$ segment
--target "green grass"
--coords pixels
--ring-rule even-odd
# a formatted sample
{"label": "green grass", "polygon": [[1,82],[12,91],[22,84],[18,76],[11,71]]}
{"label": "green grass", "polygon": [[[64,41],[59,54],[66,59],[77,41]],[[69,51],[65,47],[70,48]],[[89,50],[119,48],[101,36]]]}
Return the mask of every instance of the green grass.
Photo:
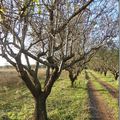
{"label": "green grass", "polygon": [[[108,91],[101,85],[96,81],[94,77],[89,74],[91,81],[92,79],[93,85],[94,85],[96,90],[98,90],[101,95],[101,96],[109,107],[112,111],[113,113],[114,111],[114,116],[115,120],[118,120],[118,99],[112,97]],[[98,77],[97,75],[96,77]]]}
{"label": "green grass", "polygon": [[76,82],[76,86],[75,88],[71,88],[70,85],[70,81],[68,79],[64,79],[64,81],[58,81],[58,82],[54,88],[52,93],[49,97],[48,102],[48,112],[51,119],[56,120],[84,120],[88,118],[89,118],[89,114],[87,110],[88,108],[87,98],[88,98],[86,87],[86,84],[84,80],[82,79],[84,78],[81,74],[78,79],[80,80]]}
{"label": "green grass", "polygon": [[114,76],[109,72],[111,71],[108,71],[106,76],[103,76],[105,75],[98,73],[100,72],[94,72],[96,71],[88,70],[90,71],[96,76],[99,78],[100,78],[100,80],[104,81],[109,84],[116,88],[117,90],[119,86],[119,81],[114,79]]}
{"label": "green grass", "polygon": [[[89,109],[89,98],[87,88],[87,80],[86,82],[83,71],[81,75],[80,74],[74,88],[71,88],[71,83],[68,77],[68,73],[64,71],[60,77],[56,82],[54,85],[51,93],[47,100],[47,106],[48,116],[50,120],[90,120],[91,117]],[[33,98],[30,93],[24,85],[15,86],[15,84],[12,85],[14,86],[8,85],[3,85],[5,86],[0,85],[0,120],[4,120],[2,118],[3,116],[7,116],[12,120],[25,120],[31,118],[33,114],[34,110],[34,103]],[[100,92],[102,96],[110,107],[115,111],[115,117],[118,118],[117,113],[118,115],[118,107],[117,100],[111,97],[107,91],[105,91],[103,87],[98,83],[94,81],[94,84],[97,89],[101,89],[104,91],[100,91]],[[96,73],[92,71],[98,77],[100,77],[99,73]],[[109,84],[110,82],[108,78],[105,79]],[[114,84],[115,82],[111,83]]]}
{"label": "green grass", "polygon": [[[58,81],[57,80],[52,90],[52,92],[48,98],[47,102],[47,106],[48,116],[50,120],[89,120],[90,116],[89,112],[88,97],[86,86],[86,82],[87,83],[84,79],[84,73],[83,73],[79,76],[77,82],[76,80],[75,88],[71,88],[70,81],[67,74],[65,73],[63,73]],[[8,116],[10,119],[15,120],[24,120],[32,117],[32,115],[34,111],[34,102],[32,97],[30,93],[26,88],[24,85],[22,85],[15,87],[17,86],[10,87],[6,86],[2,86],[0,90],[0,120],[2,120],[3,115],[4,116]]]}
{"label": "green grass", "polygon": [[[5,86],[2,88],[6,87],[7,89],[7,90],[3,92],[3,90],[0,91],[0,97],[1,95],[0,104],[0,118],[1,118],[0,120],[2,120],[3,115],[4,116],[7,116],[13,120],[21,120],[19,119],[24,120],[27,116],[28,118],[28,115],[32,114],[33,111],[29,109],[33,109],[33,102],[31,94],[29,92],[24,85],[20,85],[22,86],[17,86],[17,88],[13,86],[14,87],[9,87]],[[30,102],[30,106],[29,104]]]}

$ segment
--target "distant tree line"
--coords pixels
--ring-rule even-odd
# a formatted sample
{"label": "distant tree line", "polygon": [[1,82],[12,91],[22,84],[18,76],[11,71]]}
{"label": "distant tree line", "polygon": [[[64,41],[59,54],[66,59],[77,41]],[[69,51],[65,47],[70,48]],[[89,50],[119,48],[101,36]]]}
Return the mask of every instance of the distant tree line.
{"label": "distant tree line", "polygon": [[117,45],[118,41],[117,40],[115,41],[114,42],[112,41],[108,42],[107,45],[104,46],[100,48],[98,52],[96,54],[92,59],[90,63],[89,64],[90,68],[95,70],[96,71],[100,72],[102,74],[103,72],[106,77],[107,72],[110,71],[114,76],[115,80],[117,80],[119,76],[119,54],[118,43]]}

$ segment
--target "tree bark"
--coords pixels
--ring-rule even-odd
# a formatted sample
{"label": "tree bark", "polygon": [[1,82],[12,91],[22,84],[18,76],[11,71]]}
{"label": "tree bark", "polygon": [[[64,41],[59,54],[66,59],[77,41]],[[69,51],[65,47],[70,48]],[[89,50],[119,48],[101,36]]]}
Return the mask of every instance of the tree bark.
{"label": "tree bark", "polygon": [[104,71],[104,75],[106,76],[107,75],[107,71]]}
{"label": "tree bark", "polygon": [[69,71],[69,76],[71,83],[71,87],[75,86],[74,85],[73,75],[71,71]]}
{"label": "tree bark", "polygon": [[71,87],[74,87],[74,81],[76,81],[72,79],[71,82]]}
{"label": "tree bark", "polygon": [[117,80],[119,76],[119,74],[117,72],[114,76],[115,80]]}
{"label": "tree bark", "polygon": [[48,65],[46,72],[46,77],[44,86],[46,86],[47,83],[50,77],[50,67]]}
{"label": "tree bark", "polygon": [[85,70],[85,79],[88,80],[90,79],[87,72]]}
{"label": "tree bark", "polygon": [[34,120],[48,120],[47,116],[46,105],[46,100],[43,95],[39,95],[41,96],[35,98],[35,107],[34,116]]}
{"label": "tree bark", "polygon": [[78,74],[77,75],[73,75],[73,74],[70,70],[69,72],[69,76],[71,83],[71,87],[74,87],[74,83],[77,78]]}
{"label": "tree bark", "polygon": [[45,98],[47,98],[51,92],[53,86],[55,82],[59,77],[61,73],[61,71],[57,71],[60,69],[56,68],[55,68],[53,72],[50,76],[50,77],[47,81],[47,83],[44,88]]}

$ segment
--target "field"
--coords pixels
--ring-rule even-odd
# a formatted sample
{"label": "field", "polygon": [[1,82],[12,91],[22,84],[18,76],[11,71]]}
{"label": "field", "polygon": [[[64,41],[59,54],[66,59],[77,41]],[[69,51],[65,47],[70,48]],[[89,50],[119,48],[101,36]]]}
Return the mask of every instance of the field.
{"label": "field", "polygon": [[[75,83],[75,87],[71,89],[71,86],[70,81],[68,77],[68,72],[64,71],[53,87],[52,92],[48,98],[47,103],[47,108],[49,120],[97,120],[95,119],[104,120],[117,120],[118,118],[118,81],[115,81],[113,77],[110,72],[105,76],[91,70],[87,70],[87,73],[89,77],[90,78],[86,80],[84,71],[81,73]],[[30,93],[22,82],[19,76],[15,71],[14,69],[1,69],[0,72],[0,120],[31,120],[34,110],[34,103],[33,98]],[[40,78],[38,79],[42,80],[45,76],[44,70],[40,70],[39,75],[40,73]]]}

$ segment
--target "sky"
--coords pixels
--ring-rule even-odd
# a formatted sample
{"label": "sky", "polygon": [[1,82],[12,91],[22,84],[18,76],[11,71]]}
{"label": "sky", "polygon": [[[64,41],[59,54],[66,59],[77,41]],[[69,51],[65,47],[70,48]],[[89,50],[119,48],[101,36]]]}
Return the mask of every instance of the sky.
{"label": "sky", "polygon": [[0,66],[9,65],[9,64],[4,58],[0,57]]}
{"label": "sky", "polygon": [[[0,57],[0,66],[9,65],[10,65],[4,58]],[[23,57],[22,59],[23,63],[26,63],[25,59]],[[35,63],[31,58],[30,62],[33,64]],[[95,3],[95,5],[96,5],[96,4]],[[115,15],[115,17],[116,17],[116,16]]]}
{"label": "sky", "polygon": [[[10,65],[5,59],[0,56],[0,66],[3,66]],[[26,64],[26,61],[24,57],[22,57],[22,63],[25,64]],[[35,61],[32,59],[30,59],[30,63],[33,64],[35,64]]]}

